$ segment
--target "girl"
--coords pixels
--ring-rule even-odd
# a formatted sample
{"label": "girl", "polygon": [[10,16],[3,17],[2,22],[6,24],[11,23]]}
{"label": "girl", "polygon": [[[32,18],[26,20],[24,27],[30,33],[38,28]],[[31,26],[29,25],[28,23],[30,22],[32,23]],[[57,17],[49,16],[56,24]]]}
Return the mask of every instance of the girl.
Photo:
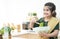
{"label": "girl", "polygon": [[55,7],[54,3],[49,2],[45,4],[43,10],[44,14],[43,12],[44,16],[37,21],[34,19],[31,20],[29,26],[29,28],[32,28],[36,26],[37,27],[40,25],[37,23],[43,23],[43,28],[45,26],[49,26],[50,28],[49,33],[39,33],[39,35],[41,38],[39,39],[57,39],[57,37],[59,30],[59,22],[57,18],[56,19],[56,14],[55,9],[56,11],[56,5]]}

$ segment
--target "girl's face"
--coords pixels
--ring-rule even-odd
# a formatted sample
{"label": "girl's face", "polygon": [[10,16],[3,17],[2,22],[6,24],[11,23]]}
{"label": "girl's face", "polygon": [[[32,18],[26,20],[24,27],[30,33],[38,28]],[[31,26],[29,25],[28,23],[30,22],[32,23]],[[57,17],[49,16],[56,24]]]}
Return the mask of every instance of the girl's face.
{"label": "girl's face", "polygon": [[51,12],[48,6],[44,6],[43,13],[44,11],[44,17],[50,17],[51,16]]}

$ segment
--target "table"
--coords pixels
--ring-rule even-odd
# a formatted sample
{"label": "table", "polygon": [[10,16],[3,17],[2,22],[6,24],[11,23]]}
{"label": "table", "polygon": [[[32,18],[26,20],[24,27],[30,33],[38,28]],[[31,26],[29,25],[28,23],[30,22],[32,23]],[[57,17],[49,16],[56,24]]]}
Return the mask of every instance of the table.
{"label": "table", "polygon": [[16,38],[21,39],[40,39],[38,35],[36,34],[32,34],[26,33],[28,34],[16,35],[18,36],[14,36],[10,39]]}
{"label": "table", "polygon": [[[37,34],[33,32],[31,33],[32,32],[28,32],[25,30],[24,32],[24,30],[18,34],[16,34],[17,32],[16,33],[15,31],[15,35],[11,36],[11,39],[15,38],[22,39],[40,39],[38,34]],[[13,34],[13,33],[12,32],[12,34]],[[22,35],[22,33],[23,33],[23,34]]]}
{"label": "table", "polygon": [[[40,39],[39,35],[38,34],[28,33],[24,31],[22,31],[26,33],[22,34],[22,32],[17,35],[15,34],[13,37],[12,35],[10,39]],[[60,32],[59,30],[58,39],[60,39]],[[15,33],[16,33],[16,32],[15,31]]]}

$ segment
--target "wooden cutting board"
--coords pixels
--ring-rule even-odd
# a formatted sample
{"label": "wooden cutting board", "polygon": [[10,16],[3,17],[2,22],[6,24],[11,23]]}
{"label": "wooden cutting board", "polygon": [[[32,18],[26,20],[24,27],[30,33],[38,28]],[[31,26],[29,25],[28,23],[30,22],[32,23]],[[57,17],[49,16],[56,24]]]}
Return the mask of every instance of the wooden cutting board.
{"label": "wooden cutting board", "polygon": [[28,34],[24,34],[15,36],[13,37],[19,37],[29,39],[40,39],[40,38],[37,34],[33,34],[27,33]]}

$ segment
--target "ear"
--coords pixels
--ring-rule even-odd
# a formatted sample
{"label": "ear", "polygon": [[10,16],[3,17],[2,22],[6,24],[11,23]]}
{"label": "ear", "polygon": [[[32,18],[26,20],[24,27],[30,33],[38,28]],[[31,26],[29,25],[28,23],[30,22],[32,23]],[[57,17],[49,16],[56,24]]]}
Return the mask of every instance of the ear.
{"label": "ear", "polygon": [[54,11],[51,13],[54,14],[56,12]]}

